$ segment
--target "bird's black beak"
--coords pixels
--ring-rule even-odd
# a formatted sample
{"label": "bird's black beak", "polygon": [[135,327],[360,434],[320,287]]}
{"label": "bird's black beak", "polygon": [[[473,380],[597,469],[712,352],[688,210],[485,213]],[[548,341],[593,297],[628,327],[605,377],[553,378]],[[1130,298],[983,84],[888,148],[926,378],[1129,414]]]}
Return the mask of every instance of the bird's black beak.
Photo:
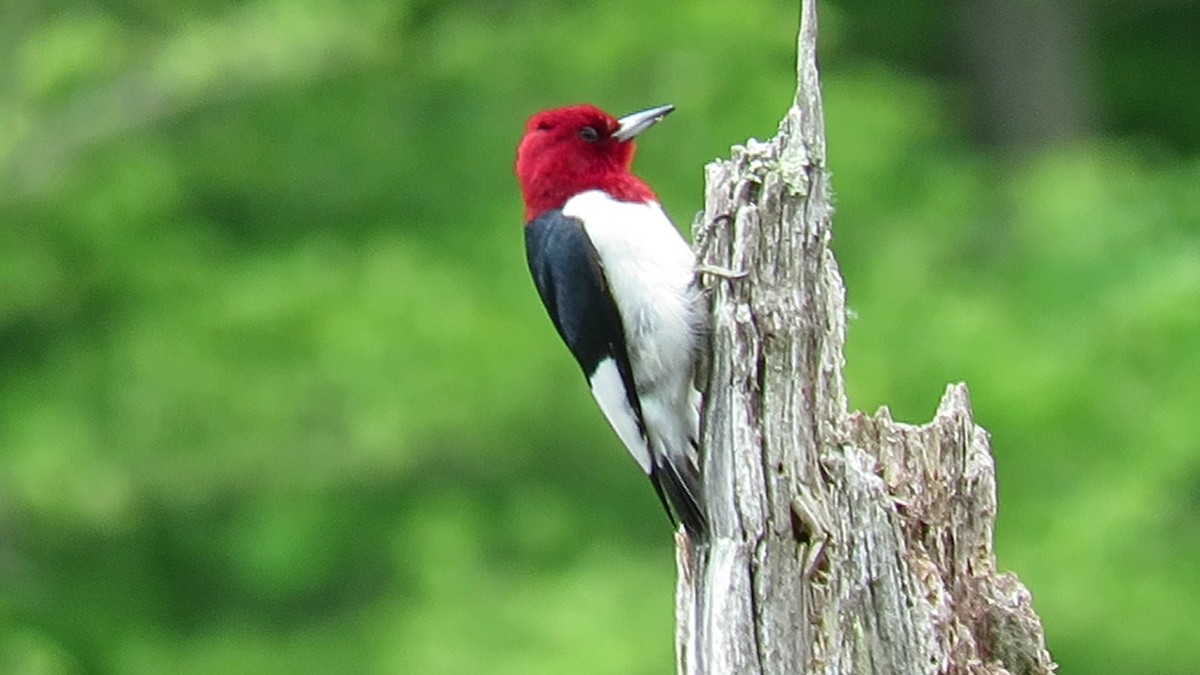
{"label": "bird's black beak", "polygon": [[630,140],[655,124],[674,110],[674,105],[668,104],[626,115],[618,120],[619,126],[618,130],[612,134],[612,137],[622,142]]}

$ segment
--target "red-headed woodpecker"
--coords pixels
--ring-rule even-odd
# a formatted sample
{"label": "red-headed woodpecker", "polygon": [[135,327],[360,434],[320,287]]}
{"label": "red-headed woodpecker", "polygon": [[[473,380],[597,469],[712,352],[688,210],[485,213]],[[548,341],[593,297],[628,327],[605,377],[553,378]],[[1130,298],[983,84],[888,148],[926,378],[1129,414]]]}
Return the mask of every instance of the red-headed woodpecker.
{"label": "red-headed woodpecker", "polygon": [[653,190],[629,170],[635,153],[634,138],[674,110],[671,105],[656,107],[617,119],[590,104],[544,111],[530,118],[518,149],[516,171],[524,197],[527,259],[538,291],[556,329],[584,372],[594,397],[614,431],[650,479],[669,516],[681,522],[691,538],[704,538],[707,525],[700,489],[697,450],[699,396],[691,384],[702,319],[692,251],[662,209]]}

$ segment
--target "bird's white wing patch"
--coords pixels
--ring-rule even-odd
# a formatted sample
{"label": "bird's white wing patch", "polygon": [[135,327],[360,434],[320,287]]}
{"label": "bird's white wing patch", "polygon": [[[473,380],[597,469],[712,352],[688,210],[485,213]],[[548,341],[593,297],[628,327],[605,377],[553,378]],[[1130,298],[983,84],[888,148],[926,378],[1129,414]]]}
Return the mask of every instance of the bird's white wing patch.
{"label": "bird's white wing patch", "polygon": [[644,471],[649,474],[651,470],[651,460],[649,448],[638,426],[637,417],[628,400],[626,388],[614,359],[610,357],[600,362],[589,381],[591,391],[600,408],[620,439]]}

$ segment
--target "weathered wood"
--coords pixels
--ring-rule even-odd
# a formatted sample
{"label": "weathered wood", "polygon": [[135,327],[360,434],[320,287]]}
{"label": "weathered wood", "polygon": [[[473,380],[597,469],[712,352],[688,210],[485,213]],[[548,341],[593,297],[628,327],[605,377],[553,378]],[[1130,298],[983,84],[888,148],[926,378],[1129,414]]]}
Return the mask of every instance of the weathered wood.
{"label": "weathered wood", "polygon": [[965,385],[950,386],[933,423],[920,427],[894,423],[885,410],[873,417],[848,413],[844,388],[845,289],[829,245],[832,214],[816,56],[816,1],[804,0],[800,32],[797,95],[775,138],[734,148],[732,158],[708,165],[706,205],[694,228],[699,261],[709,268],[745,272],[745,277],[705,275],[712,311],[702,441],[711,541],[695,546],[681,536],[678,541],[677,644],[680,674],[1049,673],[1053,668],[1028,592],[1013,576],[997,574],[991,544],[996,509],[994,475],[987,434],[973,422]]}

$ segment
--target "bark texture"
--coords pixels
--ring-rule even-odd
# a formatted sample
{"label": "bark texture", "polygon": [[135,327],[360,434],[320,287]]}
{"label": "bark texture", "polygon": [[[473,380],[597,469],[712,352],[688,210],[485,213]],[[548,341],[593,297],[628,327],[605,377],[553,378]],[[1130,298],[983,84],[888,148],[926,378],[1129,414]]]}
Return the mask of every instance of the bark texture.
{"label": "bark texture", "polygon": [[712,536],[705,544],[678,539],[677,646],[681,674],[1048,673],[1054,670],[1029,594],[1014,576],[996,573],[991,533],[996,511],[994,474],[987,433],[973,422],[966,386],[949,386],[934,421],[922,427],[894,423],[885,409],[872,417],[848,413],[843,380],[845,320],[844,287],[830,247],[831,206],[816,55],[816,0],[804,0],[800,33],[797,96],[774,139],[733,148],[733,158],[708,165],[706,205],[694,228],[700,264],[727,273],[706,275],[712,310],[703,435],[705,486]]}

